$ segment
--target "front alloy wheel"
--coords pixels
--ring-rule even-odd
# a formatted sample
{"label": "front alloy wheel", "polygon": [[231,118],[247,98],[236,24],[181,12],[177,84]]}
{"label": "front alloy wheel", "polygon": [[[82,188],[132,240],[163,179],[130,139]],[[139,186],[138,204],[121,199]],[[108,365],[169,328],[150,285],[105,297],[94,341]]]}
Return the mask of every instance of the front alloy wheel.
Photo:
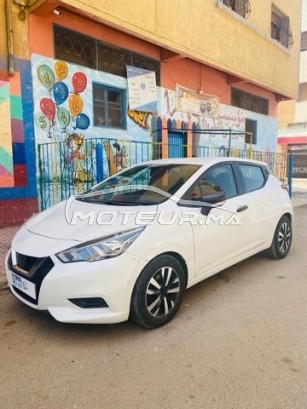
{"label": "front alloy wheel", "polygon": [[171,320],[179,309],[185,290],[185,278],[182,266],[174,257],[168,255],[164,255],[158,257],[150,262],[143,270],[138,279],[133,292],[131,306],[131,318],[137,323],[147,328],[155,328],[165,324]]}

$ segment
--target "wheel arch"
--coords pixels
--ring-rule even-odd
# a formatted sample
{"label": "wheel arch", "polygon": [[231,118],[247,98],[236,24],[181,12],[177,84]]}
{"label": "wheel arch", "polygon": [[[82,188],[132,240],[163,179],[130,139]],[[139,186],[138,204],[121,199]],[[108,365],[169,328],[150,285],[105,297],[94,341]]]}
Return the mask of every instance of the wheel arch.
{"label": "wheel arch", "polygon": [[[270,258],[277,259],[281,259],[285,258],[290,250],[292,241],[292,228],[293,214],[287,212],[282,215],[279,220],[276,227],[270,247],[266,251]],[[283,226],[288,223],[289,229]]]}
{"label": "wheel arch", "polygon": [[185,287],[187,287],[188,279],[188,269],[187,264],[185,260],[179,253],[173,251],[170,251],[159,254],[158,256],[155,257],[159,257],[165,255],[169,255],[175,258],[181,265],[183,269],[185,278]]}
{"label": "wheel arch", "polygon": [[[130,310],[129,319],[146,328],[156,328],[169,322],[176,314],[181,304],[187,284],[188,274],[188,268],[185,260],[180,253],[173,251],[166,251],[156,255],[144,266],[134,286],[130,302]],[[167,271],[167,281],[166,283],[164,273],[160,273],[160,268],[171,268],[172,279],[169,275],[169,271]],[[149,290],[150,284],[154,289]],[[169,284],[172,288],[169,292]],[[150,282],[153,278],[153,284]],[[168,298],[172,295],[171,299]]]}
{"label": "wheel arch", "polygon": [[292,224],[293,220],[293,215],[292,214],[288,212],[288,213],[283,214],[283,216],[287,217]]}
{"label": "wheel arch", "polygon": [[[291,224],[292,226],[293,218],[293,214],[289,213],[291,212],[287,212],[283,214],[282,214],[277,221],[275,227],[275,229],[277,228],[278,224],[282,218],[283,217],[287,217]],[[273,241],[275,233],[275,230],[272,233],[272,237],[271,242]]]}

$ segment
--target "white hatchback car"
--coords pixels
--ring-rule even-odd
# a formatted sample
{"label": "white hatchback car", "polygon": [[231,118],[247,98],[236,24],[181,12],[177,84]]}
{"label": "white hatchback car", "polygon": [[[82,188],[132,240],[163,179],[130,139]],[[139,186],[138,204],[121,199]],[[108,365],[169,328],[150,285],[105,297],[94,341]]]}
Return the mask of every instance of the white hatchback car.
{"label": "white hatchback car", "polygon": [[103,181],[86,192],[55,205],[27,221],[15,236],[6,260],[6,272],[11,291],[19,300],[38,310],[47,310],[57,321],[75,323],[116,323],[130,319],[147,328],[158,327],[170,321],[179,309],[186,289],[214,274],[265,249],[272,258],[283,259],[291,248],[293,211],[289,194],[280,181],[271,174],[265,163],[235,158],[209,158],[154,160],[134,166]]}

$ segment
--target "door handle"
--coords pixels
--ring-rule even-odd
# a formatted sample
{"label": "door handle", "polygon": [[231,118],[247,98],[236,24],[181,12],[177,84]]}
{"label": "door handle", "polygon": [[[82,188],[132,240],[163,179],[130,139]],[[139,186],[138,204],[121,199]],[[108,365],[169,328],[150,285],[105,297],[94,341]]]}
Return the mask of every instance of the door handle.
{"label": "door handle", "polygon": [[241,205],[243,206],[239,206],[238,210],[237,208],[237,213],[244,211],[248,209],[248,206],[246,205]]}

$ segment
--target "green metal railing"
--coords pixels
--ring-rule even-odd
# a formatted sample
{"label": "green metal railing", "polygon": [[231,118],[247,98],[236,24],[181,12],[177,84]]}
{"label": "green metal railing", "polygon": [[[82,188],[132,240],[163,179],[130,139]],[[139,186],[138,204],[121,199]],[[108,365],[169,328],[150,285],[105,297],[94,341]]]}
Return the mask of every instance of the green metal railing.
{"label": "green metal railing", "polygon": [[[44,210],[52,205],[66,199],[70,196],[85,191],[98,182],[109,176],[135,164],[149,160],[161,158],[162,152],[162,143],[158,143],[97,138],[86,139],[80,144],[73,144],[69,145],[65,142],[55,142],[38,145],[38,183],[40,210]],[[225,149],[203,146],[193,146],[192,153],[194,157],[222,156],[248,158],[260,160],[266,162],[273,174],[283,181],[287,179],[287,155],[285,154],[235,149]],[[176,151],[176,146],[168,145],[168,151]],[[188,147],[184,146],[184,152],[188,151]]]}

